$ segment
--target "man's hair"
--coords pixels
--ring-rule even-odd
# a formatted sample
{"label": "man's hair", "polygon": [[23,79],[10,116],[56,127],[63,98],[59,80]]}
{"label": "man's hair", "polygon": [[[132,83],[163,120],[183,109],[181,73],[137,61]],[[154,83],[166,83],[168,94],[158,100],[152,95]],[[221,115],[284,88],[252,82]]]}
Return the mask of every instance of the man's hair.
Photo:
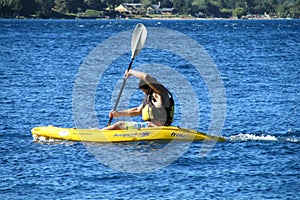
{"label": "man's hair", "polygon": [[139,89],[150,89],[151,88],[145,81],[141,80],[140,79],[139,86],[138,84]]}

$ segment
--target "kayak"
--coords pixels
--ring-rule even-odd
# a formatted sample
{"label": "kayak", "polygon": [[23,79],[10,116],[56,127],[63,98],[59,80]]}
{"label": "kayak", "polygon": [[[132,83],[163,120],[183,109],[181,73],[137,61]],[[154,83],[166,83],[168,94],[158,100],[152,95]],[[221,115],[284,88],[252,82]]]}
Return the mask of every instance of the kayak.
{"label": "kayak", "polygon": [[44,137],[47,139],[54,139],[75,141],[86,142],[103,142],[101,143],[112,142],[114,143],[119,142],[124,142],[147,141],[163,140],[194,141],[200,141],[207,140],[223,142],[225,139],[221,137],[215,136],[210,135],[196,131],[191,129],[181,128],[173,126],[169,126],[151,127],[138,129],[120,130],[111,130],[89,129],[63,128],[52,126],[44,126],[42,127],[36,127],[31,130],[32,135],[34,138],[39,137]]}

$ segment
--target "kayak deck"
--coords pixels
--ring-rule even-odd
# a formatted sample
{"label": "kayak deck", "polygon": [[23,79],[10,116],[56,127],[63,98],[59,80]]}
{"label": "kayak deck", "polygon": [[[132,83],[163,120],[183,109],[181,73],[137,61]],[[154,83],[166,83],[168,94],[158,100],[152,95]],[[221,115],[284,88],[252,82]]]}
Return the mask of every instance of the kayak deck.
{"label": "kayak deck", "polygon": [[193,141],[212,140],[222,142],[226,140],[222,137],[214,136],[210,135],[193,130],[189,129],[171,126],[151,127],[138,129],[120,130],[110,130],[88,129],[64,128],[57,127],[53,126],[45,126],[43,127],[36,127],[31,130],[33,137],[39,136],[38,137],[42,136],[48,139],[55,139],[75,141],[90,142],[125,142],[142,141],[165,140]]}

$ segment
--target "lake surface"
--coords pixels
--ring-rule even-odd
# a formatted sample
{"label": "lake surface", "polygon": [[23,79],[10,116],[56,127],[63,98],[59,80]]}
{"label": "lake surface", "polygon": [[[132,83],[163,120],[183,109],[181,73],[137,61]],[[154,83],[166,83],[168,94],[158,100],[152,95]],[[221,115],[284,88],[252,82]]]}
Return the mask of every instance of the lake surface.
{"label": "lake surface", "polygon": [[[0,199],[184,199],[299,199],[300,187],[300,94],[300,20],[219,21],[211,20],[196,21],[156,20],[147,21],[121,20],[0,20],[0,116],[1,155],[0,166]],[[173,161],[153,170],[130,172],[120,169],[133,167],[144,169],[139,161],[129,162],[116,156],[119,148],[131,155],[145,156],[152,152],[165,148],[166,144],[158,142],[119,144],[95,144],[92,150],[88,144],[50,140],[34,141],[30,131],[33,127],[51,125],[65,127],[85,126],[89,128],[103,127],[107,124],[109,111],[113,108],[123,75],[130,61],[130,35],[136,24],[142,22],[148,29],[148,39],[144,48],[136,58],[132,68],[140,69],[154,75],[173,92],[176,102],[176,108],[174,125],[195,129],[205,132],[217,132],[228,140],[227,142],[215,144],[205,157],[201,157],[199,151],[207,145],[200,142],[193,143]],[[88,71],[84,86],[80,85],[82,94],[87,93],[87,99],[80,102],[87,113],[94,112],[97,119],[96,124],[87,118],[80,120],[76,119],[75,89],[80,73],[94,59],[93,64],[101,64],[93,71]],[[142,95],[136,88],[137,80],[131,77],[127,82],[119,107],[126,108],[139,105]],[[175,155],[182,144],[172,146]],[[217,128],[210,125],[215,119],[219,119]],[[96,82],[89,77],[98,77],[95,88],[89,85]],[[192,64],[194,60],[200,63],[200,70]],[[179,48],[186,57],[179,56],[176,52]],[[215,65],[205,65],[209,60],[208,55]],[[128,35],[128,40],[121,39],[123,33]],[[197,53],[199,48],[206,51],[201,55]],[[101,151],[101,155],[94,153],[95,149]],[[104,64],[106,60],[113,60],[108,65]],[[124,48],[129,48],[125,53],[119,50]],[[166,41],[161,41],[160,37],[166,37]],[[192,41],[200,44],[196,48]],[[129,120],[141,120],[137,117]]]}

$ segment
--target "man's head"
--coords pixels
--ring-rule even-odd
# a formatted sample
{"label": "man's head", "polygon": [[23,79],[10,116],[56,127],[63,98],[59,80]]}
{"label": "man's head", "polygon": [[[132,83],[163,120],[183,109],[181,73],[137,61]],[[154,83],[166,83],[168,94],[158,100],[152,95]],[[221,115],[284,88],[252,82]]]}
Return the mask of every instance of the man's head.
{"label": "man's head", "polygon": [[140,90],[141,89],[145,94],[149,94],[151,92],[151,88],[145,81],[141,80],[140,81],[138,86]]}

